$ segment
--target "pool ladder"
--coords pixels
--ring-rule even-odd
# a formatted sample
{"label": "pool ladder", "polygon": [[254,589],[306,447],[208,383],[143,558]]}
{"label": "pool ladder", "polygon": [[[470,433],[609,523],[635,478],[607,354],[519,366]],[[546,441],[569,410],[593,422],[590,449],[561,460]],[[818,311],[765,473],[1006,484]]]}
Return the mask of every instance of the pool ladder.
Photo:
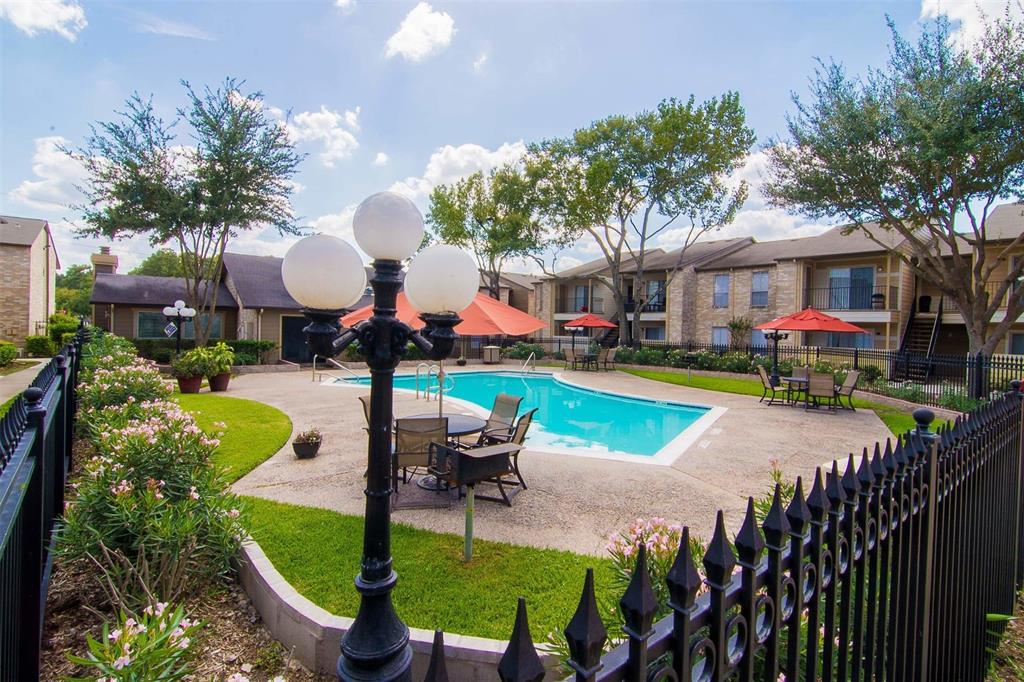
{"label": "pool ladder", "polygon": [[531,352],[521,368],[521,373],[526,373],[532,362],[532,371],[536,371],[536,352]]}
{"label": "pool ladder", "polygon": [[328,364],[346,372],[353,377],[358,379],[362,377],[344,365],[331,358],[322,356],[314,355],[312,367],[312,381],[322,383],[325,376],[337,379],[345,379],[331,372],[321,371],[317,372],[317,362],[319,358]]}
{"label": "pool ladder", "polygon": [[449,374],[445,374],[445,384],[442,386],[439,379],[439,374],[441,369],[438,364],[430,364],[422,362],[417,365],[415,379],[415,393],[417,400],[420,396],[421,388],[420,380],[422,371],[426,368],[425,385],[423,389],[423,396],[428,402],[431,398],[432,389],[431,382],[431,377],[433,376],[436,384],[433,390],[434,398],[438,398],[441,392],[450,393],[453,389],[455,385],[455,380]]}

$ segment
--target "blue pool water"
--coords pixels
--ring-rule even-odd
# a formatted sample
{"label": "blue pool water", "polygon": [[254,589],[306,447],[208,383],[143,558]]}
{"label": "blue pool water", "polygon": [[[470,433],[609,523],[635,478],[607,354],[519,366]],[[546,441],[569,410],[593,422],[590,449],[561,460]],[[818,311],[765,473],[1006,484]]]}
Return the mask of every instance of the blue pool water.
{"label": "blue pool water", "polygon": [[[708,412],[710,408],[631,398],[578,388],[555,380],[551,375],[498,372],[449,373],[448,389],[444,395],[465,400],[489,410],[497,393],[502,392],[523,397],[519,414],[534,408],[539,408],[527,439],[528,445],[564,449],[587,449],[595,452],[652,456]],[[415,377],[410,375],[396,375],[395,388],[415,390]],[[368,384],[367,379],[346,379],[347,383]]]}

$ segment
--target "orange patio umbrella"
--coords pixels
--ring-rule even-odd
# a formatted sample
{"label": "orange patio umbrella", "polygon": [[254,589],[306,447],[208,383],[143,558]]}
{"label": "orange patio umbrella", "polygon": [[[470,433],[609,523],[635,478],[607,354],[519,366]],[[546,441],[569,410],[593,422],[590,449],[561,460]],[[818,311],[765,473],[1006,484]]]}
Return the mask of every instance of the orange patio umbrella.
{"label": "orange patio umbrella", "polygon": [[773,341],[772,372],[769,381],[774,386],[778,386],[779,382],[778,357],[778,350],[779,340],[785,336],[778,332],[783,331],[814,331],[844,333],[869,333],[868,331],[850,323],[812,308],[805,309],[758,325],[753,329],[773,332],[768,337]]}
{"label": "orange patio umbrella", "polygon": [[571,332],[573,341],[572,345],[575,350],[575,332],[585,328],[616,328],[618,325],[595,315],[591,313],[588,313],[563,324],[563,327]]}
{"label": "orange patio umbrella", "polygon": [[[479,292],[469,306],[458,314],[463,319],[454,329],[463,336],[495,336],[499,335],[518,336],[529,334],[547,326],[543,321]],[[397,318],[416,329],[424,328],[424,322],[419,319],[419,313],[409,302],[404,293],[400,292],[397,298]],[[372,304],[341,317],[342,326],[351,327],[358,322],[368,319],[372,314]]]}

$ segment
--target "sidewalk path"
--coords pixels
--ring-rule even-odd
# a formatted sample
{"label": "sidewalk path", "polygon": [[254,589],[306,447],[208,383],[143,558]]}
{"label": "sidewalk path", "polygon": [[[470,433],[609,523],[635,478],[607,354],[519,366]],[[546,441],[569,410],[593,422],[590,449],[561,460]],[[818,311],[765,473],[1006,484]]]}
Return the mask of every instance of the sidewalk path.
{"label": "sidewalk path", "polygon": [[[519,464],[530,488],[514,498],[512,508],[490,502],[477,502],[475,534],[480,538],[602,555],[608,536],[622,530],[637,517],[663,516],[672,523],[689,524],[695,534],[709,539],[716,509],[722,508],[733,533],[741,523],[748,495],[759,496],[770,488],[770,459],[779,458],[787,479],[813,475],[815,467],[834,458],[842,458],[890,435],[883,423],[870,410],[844,411],[836,415],[809,413],[799,409],[759,404],[757,398],[677,386],[619,373],[570,372],[570,379],[580,384],[657,398],[725,407],[727,411],[669,467],[524,451]],[[263,401],[289,414],[296,432],[315,426],[324,432],[324,443],[316,459],[296,461],[289,445],[233,485],[238,493],[359,515],[364,511],[366,440],[363,411],[357,397],[368,392],[368,387],[316,384],[306,373],[244,375],[235,379],[227,395]],[[463,530],[463,501],[448,509],[407,509],[395,511],[393,520],[431,530],[460,534]],[[395,391],[394,415],[401,416],[425,412],[425,403],[406,391]]]}
{"label": "sidewalk path", "polygon": [[0,404],[4,403],[11,398],[19,394],[27,388],[38,373],[38,367],[43,361],[38,361],[36,367],[26,368],[8,375],[0,376]]}

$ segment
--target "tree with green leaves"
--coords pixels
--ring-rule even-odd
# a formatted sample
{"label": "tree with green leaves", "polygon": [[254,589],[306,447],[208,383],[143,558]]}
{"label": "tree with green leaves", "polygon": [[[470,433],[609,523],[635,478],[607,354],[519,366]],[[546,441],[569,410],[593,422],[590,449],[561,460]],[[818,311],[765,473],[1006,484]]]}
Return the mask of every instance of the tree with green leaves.
{"label": "tree with green leaves", "polygon": [[[591,237],[608,263],[608,274],[596,277],[612,291],[621,327],[633,339],[639,339],[641,318],[645,303],[660,291],[649,291],[645,285],[645,258],[655,241],[672,231],[680,249],[678,263],[667,273],[666,286],[680,269],[686,249],[706,234],[731,222],[747,195],[746,182],[730,187],[728,179],[744,160],[756,137],[747,125],[738,94],[730,92],[698,104],[692,96],[686,101],[664,99],[656,109],[631,116],[615,115],[575,131],[572,135],[531,145],[526,163],[527,173],[537,191],[546,223],[568,242],[587,236]],[[623,265],[635,264],[634,300],[636,305],[632,327],[626,324],[626,291],[621,275]]]}
{"label": "tree with green leaves", "polygon": [[184,269],[181,255],[173,249],[163,248],[154,251],[129,273],[133,275],[140,275],[166,277],[184,277]]}
{"label": "tree with green leaves", "polygon": [[[229,77],[219,87],[198,92],[183,80],[189,107],[178,109],[176,119],[168,123],[158,116],[150,99],[133,94],[116,121],[97,123],[83,148],[65,150],[88,171],[82,191],[87,201],[79,207],[86,225],[78,230],[81,235],[114,239],[144,235],[154,247],[172,243],[178,250],[190,304],[200,312],[196,325],[196,344],[206,345],[223,270],[223,254],[230,240],[244,231],[274,227],[281,233],[297,234],[290,199],[293,188],[291,179],[303,157],[295,152],[284,126],[265,111],[261,93],[242,94],[243,82]],[[176,138],[175,125],[185,122],[191,130],[188,139]]]}
{"label": "tree with green leaves", "polygon": [[491,298],[499,299],[501,274],[509,260],[539,256],[549,245],[536,213],[535,198],[529,183],[519,168],[510,164],[493,170],[486,174],[478,171],[450,185],[438,185],[431,194],[431,203],[427,218],[430,239],[448,243],[468,249],[474,254]]}
{"label": "tree with green leaves", "polygon": [[55,280],[55,303],[57,310],[63,310],[76,316],[91,316],[91,306],[89,302],[91,295],[93,280],[92,267],[83,263],[69,266],[65,272],[57,274]]}
{"label": "tree with green leaves", "polygon": [[[952,41],[949,23],[941,19],[927,26],[915,45],[902,38],[889,20],[894,44],[888,64],[862,78],[849,77],[837,62],[821,63],[812,81],[809,102],[794,96],[795,112],[788,119],[788,139],[771,141],[767,149],[771,171],[763,193],[773,205],[796,211],[815,219],[841,217],[887,250],[922,279],[937,287],[947,303],[963,315],[971,353],[992,354],[1011,326],[1024,311],[1024,288],[1016,285],[1024,273],[1024,259],[1012,258],[1024,241],[1024,232],[1008,242],[994,243],[987,231],[987,218],[996,202],[1021,199],[1024,173],[1024,23],[1006,18],[986,21],[983,38],[972,46]],[[1004,300],[1005,319],[990,326]]]}

